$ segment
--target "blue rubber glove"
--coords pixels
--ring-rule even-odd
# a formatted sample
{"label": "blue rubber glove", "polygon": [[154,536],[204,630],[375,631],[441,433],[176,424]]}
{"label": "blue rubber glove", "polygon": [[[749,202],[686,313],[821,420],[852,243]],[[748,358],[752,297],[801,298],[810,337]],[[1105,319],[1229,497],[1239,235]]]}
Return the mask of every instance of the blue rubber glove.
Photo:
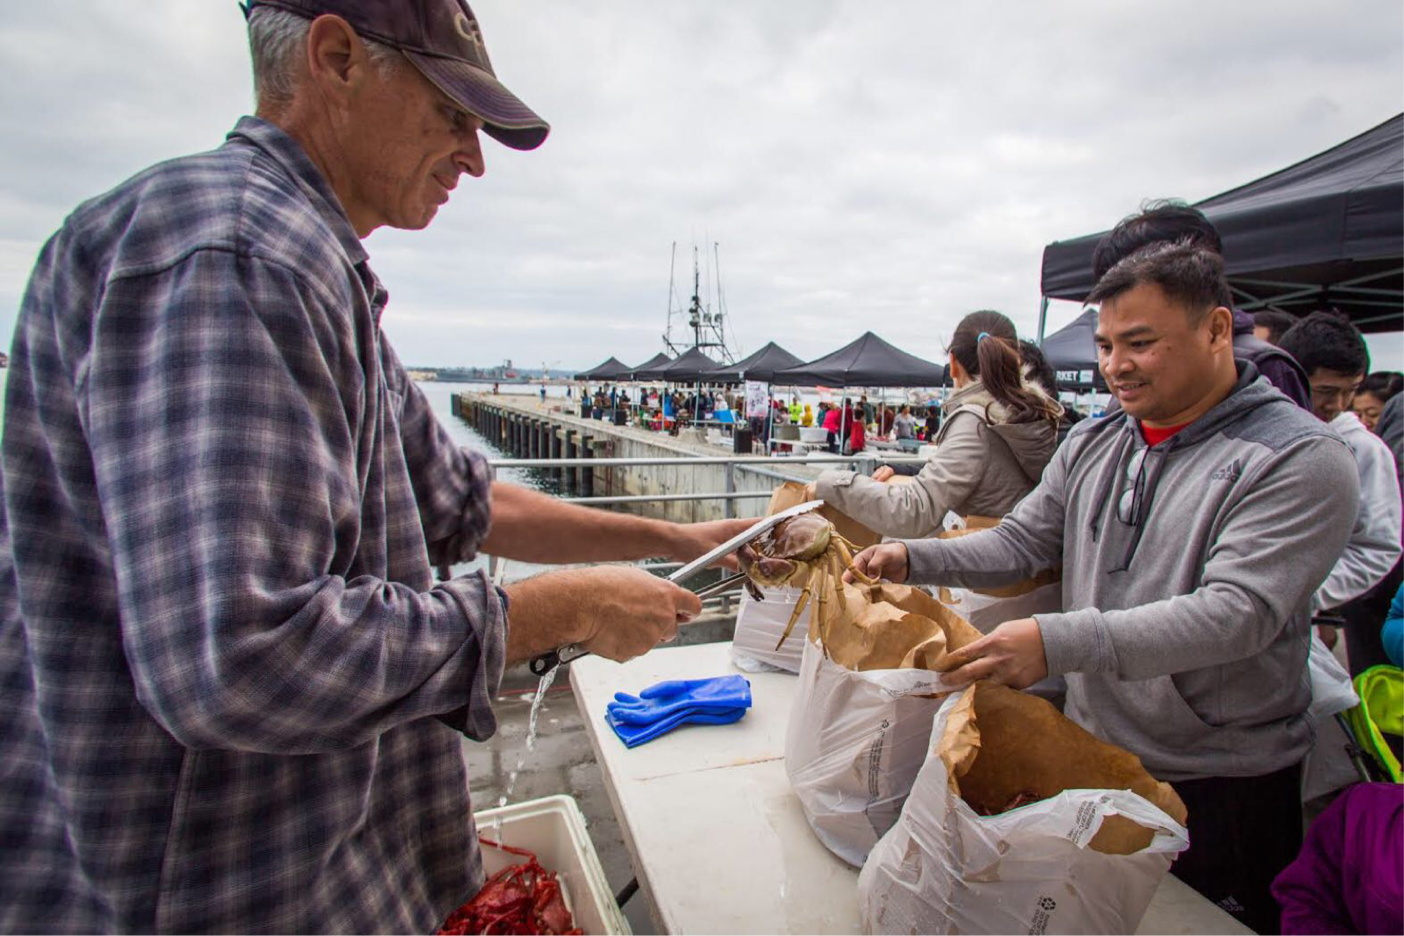
{"label": "blue rubber glove", "polygon": [[719,708],[688,710],[679,710],[651,723],[639,724],[617,721],[612,713],[606,713],[606,720],[627,747],[632,748],[652,740],[683,724],[730,724],[743,717],[746,711],[745,706],[728,709]]}
{"label": "blue rubber glove", "polygon": [[607,705],[608,713],[615,721],[638,725],[650,724],[681,710],[726,710],[749,707],[751,703],[750,683],[740,675],[729,676],[688,680],[675,680],[660,682],[643,690],[636,696],[621,692],[615,694],[615,700]]}

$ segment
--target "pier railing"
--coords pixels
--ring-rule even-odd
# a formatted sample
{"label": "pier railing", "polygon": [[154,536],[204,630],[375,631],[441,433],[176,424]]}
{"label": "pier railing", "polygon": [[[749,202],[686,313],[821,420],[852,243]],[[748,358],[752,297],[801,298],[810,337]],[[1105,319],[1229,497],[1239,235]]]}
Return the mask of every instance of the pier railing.
{"label": "pier railing", "polygon": [[723,466],[725,481],[725,491],[695,493],[603,496],[563,496],[561,500],[593,506],[719,500],[724,502],[726,518],[735,517],[734,504],[735,500],[769,498],[771,491],[737,491],[736,473],[743,472],[780,481],[808,482],[814,479],[775,470],[777,464],[798,464],[821,463],[833,467],[849,467],[869,475],[878,463],[922,462],[922,458],[893,452],[891,457],[867,452],[850,456],[820,455],[611,458],[506,458],[488,460],[495,472],[501,468],[526,469],[588,468],[592,469],[655,466]]}
{"label": "pier railing", "polygon": [[[770,499],[772,491],[736,490],[737,472],[743,472],[783,482],[788,481],[806,483],[814,479],[777,470],[777,464],[798,464],[821,463],[828,467],[848,467],[869,475],[878,463],[919,463],[925,460],[910,454],[866,452],[850,456],[834,455],[675,457],[613,458],[494,458],[488,460],[495,476],[500,469],[626,468],[652,466],[723,466],[726,490],[669,494],[598,496],[559,496],[559,500],[598,508],[684,501],[722,501],[726,518],[734,518],[736,501],[746,499]],[[704,601],[704,606],[729,614],[734,595],[726,594]],[[637,564],[650,572],[663,573],[681,567],[681,562],[652,562]],[[505,560],[489,556],[489,573],[495,581],[501,581],[505,573]],[[447,577],[449,571],[441,568],[440,577]]]}

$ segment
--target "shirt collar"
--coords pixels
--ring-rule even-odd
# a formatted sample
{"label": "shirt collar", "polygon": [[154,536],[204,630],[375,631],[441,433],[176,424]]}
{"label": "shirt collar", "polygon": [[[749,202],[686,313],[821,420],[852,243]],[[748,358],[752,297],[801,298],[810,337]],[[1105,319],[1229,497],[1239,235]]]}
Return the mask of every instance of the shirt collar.
{"label": "shirt collar", "polygon": [[368,259],[368,254],[331,186],[307,155],[299,143],[275,124],[255,116],[246,116],[241,118],[227,137],[228,142],[246,142],[259,148],[295,182],[340,244],[352,265],[359,266]]}

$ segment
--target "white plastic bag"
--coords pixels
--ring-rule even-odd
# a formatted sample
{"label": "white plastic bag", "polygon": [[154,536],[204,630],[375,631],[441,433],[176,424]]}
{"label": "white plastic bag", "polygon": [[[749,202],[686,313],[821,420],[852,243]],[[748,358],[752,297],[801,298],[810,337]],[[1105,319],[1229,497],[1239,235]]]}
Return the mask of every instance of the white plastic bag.
{"label": "white plastic bag", "polygon": [[941,700],[922,697],[946,690],[943,674],[923,669],[850,670],[826,658],[821,648],[807,638],[800,641],[803,647],[798,687],[787,734],[785,764],[790,782],[816,835],[824,845],[848,863],[859,867],[881,835],[895,822],[925,756],[932,721]]}
{"label": "white plastic bag", "polygon": [[1334,716],[1356,706],[1360,702],[1347,670],[1324,644],[1313,626],[1309,648],[1308,668],[1313,698],[1307,714],[1315,728],[1315,744],[1303,763],[1302,780],[1302,798],[1305,803],[1361,779],[1346,751],[1347,737],[1335,722]]}
{"label": "white plastic bag", "polygon": [[775,669],[795,673],[799,671],[805,640],[816,603],[811,600],[802,612],[789,638],[777,649],[777,645],[802,591],[795,588],[758,586],[765,599],[758,602],[743,589],[739,606],[731,651],[732,660],[742,671],[753,672],[765,669]]}
{"label": "white plastic bag", "polygon": [[[993,816],[979,816],[952,788],[943,759],[932,752],[925,760],[898,821],[873,848],[859,877],[858,894],[863,931],[871,933],[1133,933],[1176,853],[1189,846],[1186,829],[1148,800],[1127,790],[1065,790],[1055,796]],[[1107,818],[1120,815],[1155,833],[1149,845],[1131,854],[1105,854],[1088,846]],[[934,720],[927,748],[935,752],[952,711],[966,693],[948,696]]]}
{"label": "white plastic bag", "polygon": [[1308,667],[1313,698],[1309,711],[1315,720],[1322,721],[1354,707],[1360,703],[1348,671],[1325,645],[1313,626],[1309,648]]}

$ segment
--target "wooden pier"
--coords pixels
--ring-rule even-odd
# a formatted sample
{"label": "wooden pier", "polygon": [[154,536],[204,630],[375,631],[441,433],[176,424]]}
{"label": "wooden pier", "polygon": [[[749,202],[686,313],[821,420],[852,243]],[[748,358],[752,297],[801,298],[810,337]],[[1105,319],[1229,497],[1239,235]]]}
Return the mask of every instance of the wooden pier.
{"label": "wooden pier", "polygon": [[[581,416],[578,409],[566,407],[570,401],[548,398],[544,404],[535,398],[463,392],[451,396],[451,414],[468,422],[484,438],[512,458],[553,460],[618,458],[641,459],[711,459],[732,456],[731,448],[706,442],[695,430],[684,430],[680,437]],[[759,464],[687,464],[544,467],[554,473],[564,494],[581,497],[649,497],[647,515],[682,522],[763,515],[769,493],[784,480],[813,480],[819,468],[778,458]],[[708,493],[755,493],[754,497],[696,500],[668,499]]]}

